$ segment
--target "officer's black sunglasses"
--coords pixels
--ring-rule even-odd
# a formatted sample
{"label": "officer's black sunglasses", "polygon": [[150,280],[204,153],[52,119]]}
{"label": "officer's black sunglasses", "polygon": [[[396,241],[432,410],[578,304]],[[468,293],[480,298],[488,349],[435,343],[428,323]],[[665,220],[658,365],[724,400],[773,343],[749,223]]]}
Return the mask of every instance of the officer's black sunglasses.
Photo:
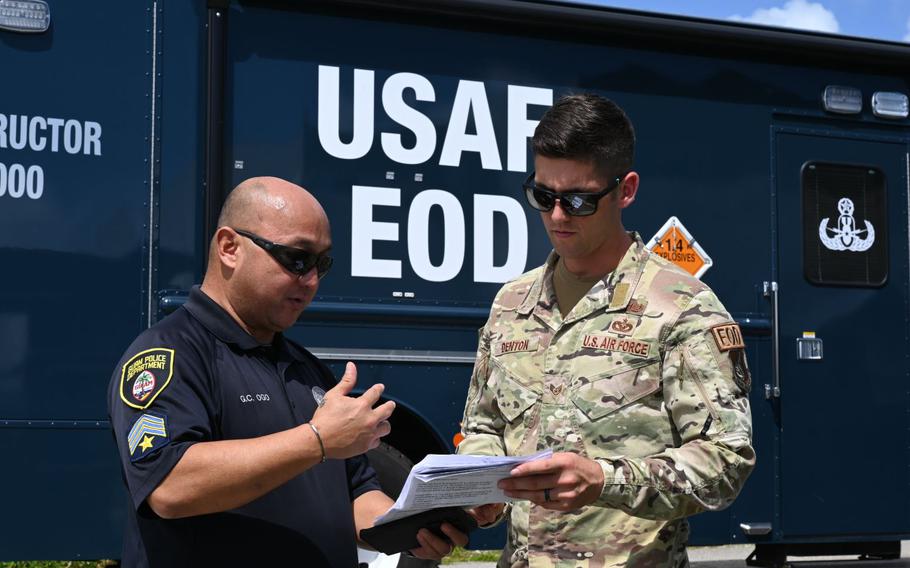
{"label": "officer's black sunglasses", "polygon": [[621,185],[628,172],[616,177],[609,186],[598,192],[557,192],[537,186],[534,179],[536,173],[532,171],[522,186],[528,203],[537,210],[547,212],[553,209],[557,200],[565,213],[572,216],[588,216],[596,212],[599,200]]}
{"label": "officer's black sunglasses", "polygon": [[248,238],[264,250],[283,267],[292,273],[302,276],[316,268],[318,279],[322,279],[332,266],[333,258],[324,253],[316,254],[298,248],[277,244],[248,231],[233,229],[237,233]]}

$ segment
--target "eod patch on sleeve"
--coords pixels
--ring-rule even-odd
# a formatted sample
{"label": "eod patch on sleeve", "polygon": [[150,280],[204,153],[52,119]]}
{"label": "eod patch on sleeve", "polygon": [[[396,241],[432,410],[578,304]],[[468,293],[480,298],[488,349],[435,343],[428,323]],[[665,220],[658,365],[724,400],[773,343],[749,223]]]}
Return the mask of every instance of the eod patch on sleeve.
{"label": "eod patch on sleeve", "polygon": [[120,387],[120,396],[124,403],[133,408],[140,409],[147,409],[159,394],[163,391],[172,377],[174,361],[174,350],[166,348],[153,348],[139,352],[127,361],[122,368]]}

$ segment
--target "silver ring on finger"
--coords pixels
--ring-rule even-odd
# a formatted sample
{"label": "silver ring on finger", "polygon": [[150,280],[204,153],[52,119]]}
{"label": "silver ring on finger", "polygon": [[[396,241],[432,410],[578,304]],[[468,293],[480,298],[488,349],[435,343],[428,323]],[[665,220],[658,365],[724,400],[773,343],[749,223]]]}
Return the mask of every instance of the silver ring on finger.
{"label": "silver ring on finger", "polygon": [[549,502],[551,501],[550,490],[549,488],[545,488],[543,491],[544,499],[545,502]]}

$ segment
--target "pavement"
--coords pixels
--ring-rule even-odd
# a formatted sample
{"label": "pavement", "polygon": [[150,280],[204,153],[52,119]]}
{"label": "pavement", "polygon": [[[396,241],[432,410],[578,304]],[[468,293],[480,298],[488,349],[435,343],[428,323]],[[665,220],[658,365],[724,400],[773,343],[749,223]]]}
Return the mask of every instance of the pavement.
{"label": "pavement", "polygon": [[[884,561],[880,560],[860,560],[855,556],[790,557],[787,562],[795,568],[910,568],[910,541],[903,541],[901,551],[901,559]],[[689,547],[689,553],[690,561],[693,568],[747,568],[745,560],[755,547],[751,545],[730,545],[715,547]],[[495,562],[467,562],[444,565],[447,568],[495,568]]]}

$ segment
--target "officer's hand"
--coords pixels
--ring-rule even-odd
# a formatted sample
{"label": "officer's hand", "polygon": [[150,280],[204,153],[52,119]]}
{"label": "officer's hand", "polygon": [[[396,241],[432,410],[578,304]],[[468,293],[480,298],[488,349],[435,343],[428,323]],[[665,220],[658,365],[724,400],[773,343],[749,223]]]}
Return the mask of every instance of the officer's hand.
{"label": "officer's hand", "polygon": [[560,452],[547,459],[528,462],[518,466],[510,472],[511,477],[500,481],[497,485],[511,498],[529,500],[544,508],[561,511],[571,511],[593,503],[601,494],[604,482],[603,470],[597,462],[573,453]]}
{"label": "officer's hand", "polygon": [[385,387],[381,384],[374,385],[359,397],[348,396],[356,383],[356,366],[349,361],[343,376],[337,385],[326,393],[323,406],[317,409],[311,421],[318,429],[324,445],[327,458],[342,459],[362,454],[378,446],[381,437],[389,434],[391,427],[388,421],[395,407],[395,402],[389,401],[373,409]]}
{"label": "officer's hand", "polygon": [[449,523],[441,523],[441,531],[448,537],[448,540],[441,538],[426,528],[420,529],[417,534],[417,539],[421,546],[421,548],[411,549],[410,553],[417,558],[438,561],[449,554],[454,550],[454,546],[465,546],[468,541],[468,537]]}
{"label": "officer's hand", "polygon": [[472,515],[477,522],[479,527],[483,527],[495,522],[502,513],[506,504],[502,503],[497,503],[495,504],[486,504],[468,510],[468,513]]}

